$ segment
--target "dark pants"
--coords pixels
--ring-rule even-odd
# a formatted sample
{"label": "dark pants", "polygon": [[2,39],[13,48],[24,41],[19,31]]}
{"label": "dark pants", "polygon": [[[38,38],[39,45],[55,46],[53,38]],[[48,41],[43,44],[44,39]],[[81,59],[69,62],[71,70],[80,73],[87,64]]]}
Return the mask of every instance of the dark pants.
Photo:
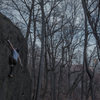
{"label": "dark pants", "polygon": [[10,70],[9,75],[11,75],[14,69],[14,66],[17,64],[16,59],[15,61],[11,55],[9,57],[9,62]]}
{"label": "dark pants", "polygon": [[16,65],[17,63],[15,59],[10,55],[9,58],[9,65]]}

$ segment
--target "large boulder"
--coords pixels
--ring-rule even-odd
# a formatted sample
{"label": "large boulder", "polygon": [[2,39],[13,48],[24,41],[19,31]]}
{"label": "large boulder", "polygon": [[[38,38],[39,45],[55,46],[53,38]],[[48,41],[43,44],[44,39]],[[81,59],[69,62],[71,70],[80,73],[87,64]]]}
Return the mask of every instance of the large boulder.
{"label": "large boulder", "polygon": [[[24,38],[19,28],[16,27],[7,17],[0,13],[0,100],[31,100],[31,79],[29,73],[27,69],[27,43]],[[15,66],[14,65],[14,69],[13,73],[14,77],[13,78],[9,78],[8,75],[10,68],[9,64],[8,63],[10,50],[8,45],[7,43],[7,39],[9,39],[12,43],[15,48],[19,48],[20,52],[19,51],[20,55],[20,56],[22,60],[23,66],[22,70],[21,67],[19,63]]]}

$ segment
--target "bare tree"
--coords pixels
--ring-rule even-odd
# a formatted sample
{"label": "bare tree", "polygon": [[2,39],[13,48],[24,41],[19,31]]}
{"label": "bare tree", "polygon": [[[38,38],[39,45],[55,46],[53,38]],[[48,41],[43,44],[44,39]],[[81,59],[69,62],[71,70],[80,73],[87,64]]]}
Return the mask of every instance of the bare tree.
{"label": "bare tree", "polygon": [[83,6],[84,12],[86,15],[88,19],[88,21],[90,25],[94,36],[96,40],[97,44],[99,47],[100,49],[100,40],[98,28],[100,21],[99,23],[100,13],[100,8],[99,4],[100,6],[100,1],[99,0],[93,1],[95,0],[92,1],[90,0],[90,2],[88,1],[87,3],[87,0],[82,0],[82,4]]}
{"label": "bare tree", "polygon": [[46,26],[45,22],[45,18],[44,5],[44,0],[42,0],[39,2],[40,4],[42,16],[41,18],[42,20],[42,29],[41,34],[42,32],[41,37],[41,52],[40,59],[39,70],[38,75],[37,88],[35,98],[35,100],[40,100],[40,96],[41,86],[42,80],[43,70],[44,62],[43,64],[44,60],[44,46],[45,48],[44,43],[45,35],[46,29],[45,24]]}

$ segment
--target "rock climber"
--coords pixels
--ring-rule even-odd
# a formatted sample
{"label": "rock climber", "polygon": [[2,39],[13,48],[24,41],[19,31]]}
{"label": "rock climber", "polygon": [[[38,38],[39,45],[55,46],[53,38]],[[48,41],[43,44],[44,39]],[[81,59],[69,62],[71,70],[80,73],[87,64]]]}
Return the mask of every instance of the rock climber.
{"label": "rock climber", "polygon": [[8,76],[11,77],[13,77],[13,70],[15,65],[19,62],[22,67],[23,65],[21,61],[21,58],[20,57],[18,48],[14,48],[11,42],[9,41],[11,40],[7,40],[8,43],[10,48],[11,54],[9,56],[9,61],[10,71]]}

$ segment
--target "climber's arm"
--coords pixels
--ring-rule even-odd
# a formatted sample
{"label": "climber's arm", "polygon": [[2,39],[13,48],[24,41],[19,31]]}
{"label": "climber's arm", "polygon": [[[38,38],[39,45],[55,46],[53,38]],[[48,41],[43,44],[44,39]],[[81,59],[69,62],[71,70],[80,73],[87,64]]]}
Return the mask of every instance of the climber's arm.
{"label": "climber's arm", "polygon": [[14,48],[10,41],[11,40],[7,40],[7,41],[12,49],[14,50]]}

